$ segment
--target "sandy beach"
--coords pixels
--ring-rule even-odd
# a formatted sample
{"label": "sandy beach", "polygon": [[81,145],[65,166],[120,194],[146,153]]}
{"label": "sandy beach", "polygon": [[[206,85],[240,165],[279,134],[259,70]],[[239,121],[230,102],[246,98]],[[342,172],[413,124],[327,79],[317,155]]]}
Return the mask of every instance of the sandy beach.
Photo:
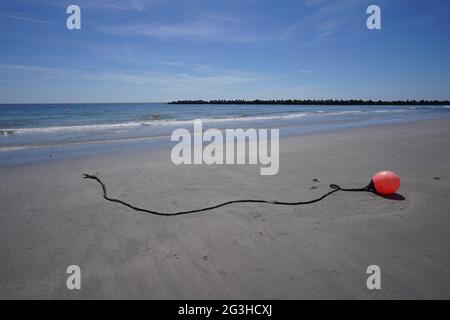
{"label": "sandy beach", "polygon": [[[124,151],[111,155],[60,160],[55,156],[45,163],[0,167],[0,299],[7,299],[139,299],[377,299],[450,298],[450,119],[437,120],[349,129],[280,139],[280,170],[277,176],[260,176],[258,166],[239,165],[199,166],[175,166],[170,160],[170,148],[128,152]],[[317,204],[294,207],[253,204],[232,205],[208,212],[179,217],[159,217],[142,215],[120,205],[105,201],[96,182],[81,178],[84,172],[98,174],[106,183],[111,194],[141,207],[164,211],[189,210],[239,198],[256,198],[285,201],[298,201],[311,199],[329,191],[329,183],[335,183],[347,187],[365,187],[373,174],[384,169],[396,171],[402,177],[402,186],[396,199],[386,199],[370,193],[337,193]],[[82,289],[70,291],[66,287],[68,265],[79,265],[82,273]],[[370,264],[381,267],[381,290],[368,290],[366,269]]]}

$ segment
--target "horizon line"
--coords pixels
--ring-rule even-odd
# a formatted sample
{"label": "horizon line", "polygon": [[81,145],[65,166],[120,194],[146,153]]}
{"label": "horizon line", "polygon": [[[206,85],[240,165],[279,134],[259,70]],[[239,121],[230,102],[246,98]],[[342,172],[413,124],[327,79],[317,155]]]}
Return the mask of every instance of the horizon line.
{"label": "horizon line", "polygon": [[89,104],[236,104],[240,103],[249,104],[278,104],[283,103],[304,104],[308,102],[312,102],[316,104],[321,102],[325,102],[337,104],[337,103],[356,102],[362,104],[366,103],[370,105],[399,103],[406,104],[419,104],[423,103],[428,104],[440,104],[445,105],[450,104],[450,100],[444,99],[445,100],[437,99],[402,99],[398,100],[366,99],[358,99],[354,98],[348,99],[336,99],[332,98],[322,99],[317,98],[311,99],[295,99],[290,98],[286,99],[212,99],[208,100],[198,99],[187,99],[167,101],[157,101],[127,102],[123,101],[119,102],[14,102],[10,103],[6,102],[0,102],[0,105],[45,105],[70,104],[74,105]]}

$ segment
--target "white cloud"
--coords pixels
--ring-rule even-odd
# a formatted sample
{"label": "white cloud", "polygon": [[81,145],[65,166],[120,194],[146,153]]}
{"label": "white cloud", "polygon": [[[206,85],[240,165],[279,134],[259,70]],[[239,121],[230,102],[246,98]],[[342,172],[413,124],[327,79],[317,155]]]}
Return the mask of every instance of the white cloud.
{"label": "white cloud", "polygon": [[115,35],[128,36],[141,36],[153,38],[168,39],[176,39],[221,42],[255,42],[281,40],[289,38],[293,33],[293,27],[291,26],[278,30],[264,31],[257,25],[249,25],[249,21],[256,21],[247,17],[243,17],[212,13],[197,15],[186,21],[174,23],[135,23],[106,26],[100,26],[96,29],[103,33]]}
{"label": "white cloud", "polygon": [[345,35],[353,35],[358,28],[358,26],[365,26],[366,10],[365,10],[370,1],[368,0],[337,0],[333,1],[327,0],[306,0],[306,4],[315,10],[312,14],[305,19],[302,25],[303,26],[314,34],[314,39],[307,45],[314,46],[332,36]]}
{"label": "white cloud", "polygon": [[11,72],[17,75],[21,75],[25,74],[30,79],[38,80],[42,77],[58,77],[62,79],[68,79],[79,82],[101,81],[102,83],[117,84],[129,86],[142,86],[151,88],[180,89],[187,89],[220,88],[236,86],[264,81],[272,78],[266,75],[243,71],[235,70],[228,71],[214,70],[212,67],[199,65],[186,64],[191,67],[193,72],[157,72],[151,71],[147,72],[109,71],[84,71],[72,69],[64,69],[30,65],[8,64],[0,64],[0,72]]}
{"label": "white cloud", "polygon": [[142,73],[116,72],[108,72],[86,73],[81,76],[87,79],[100,81],[117,82],[130,85],[146,86],[156,88],[170,88],[174,89],[185,88],[200,88],[231,86],[251,83],[259,81],[268,80],[267,76],[246,72],[241,72],[237,71],[231,72],[218,72],[201,75],[197,75],[186,73],[168,73],[154,72]]}
{"label": "white cloud", "polygon": [[61,69],[49,67],[34,66],[30,65],[10,64],[0,64],[0,71],[6,72],[10,71],[17,72],[23,71],[21,72],[33,72],[43,74],[54,74],[63,72],[63,70]]}
{"label": "white cloud", "polygon": [[7,18],[18,20],[35,23],[46,24],[53,24],[53,23],[48,21],[39,19],[22,16],[0,13],[0,16]]}
{"label": "white cloud", "polygon": [[150,5],[161,2],[161,0],[103,0],[88,0],[85,5],[87,7],[96,7],[104,9],[122,10],[139,11],[146,11]]}

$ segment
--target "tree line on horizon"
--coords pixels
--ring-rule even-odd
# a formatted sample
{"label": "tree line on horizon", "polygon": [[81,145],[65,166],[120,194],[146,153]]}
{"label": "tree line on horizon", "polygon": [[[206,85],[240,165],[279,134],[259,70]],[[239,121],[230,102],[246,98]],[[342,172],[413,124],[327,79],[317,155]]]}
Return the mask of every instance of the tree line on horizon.
{"label": "tree line on horizon", "polygon": [[403,100],[389,101],[377,100],[379,101],[370,100],[352,99],[348,100],[326,99],[311,99],[301,100],[297,99],[279,100],[250,100],[236,99],[234,100],[212,100],[208,101],[204,100],[181,100],[169,102],[168,104],[206,104],[229,105],[235,104],[236,105],[450,105],[450,101],[434,100]]}

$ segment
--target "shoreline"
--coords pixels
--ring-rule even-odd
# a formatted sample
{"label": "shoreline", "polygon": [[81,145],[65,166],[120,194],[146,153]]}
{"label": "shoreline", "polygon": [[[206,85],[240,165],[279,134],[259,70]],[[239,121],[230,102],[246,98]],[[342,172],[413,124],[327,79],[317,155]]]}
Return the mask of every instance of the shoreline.
{"label": "shoreline", "polygon": [[[113,156],[122,153],[127,150],[131,152],[143,152],[150,150],[159,150],[169,149],[175,145],[170,140],[170,135],[156,136],[129,138],[107,141],[93,141],[75,142],[58,145],[49,145],[25,146],[11,147],[13,150],[0,150],[0,167],[5,166],[13,166],[30,165],[39,163],[52,162],[58,159],[65,160],[82,158],[97,157],[107,154]],[[450,117],[443,117],[439,119],[434,118],[428,119],[411,119],[400,121],[396,119],[391,123],[380,123],[358,124],[351,126],[324,128],[319,128],[312,130],[302,130],[301,127],[294,125],[280,127],[280,140],[313,135],[329,134],[335,132],[349,131],[370,128],[410,125],[411,124],[417,123],[450,119]],[[275,128],[277,127],[261,126],[265,128]]]}

